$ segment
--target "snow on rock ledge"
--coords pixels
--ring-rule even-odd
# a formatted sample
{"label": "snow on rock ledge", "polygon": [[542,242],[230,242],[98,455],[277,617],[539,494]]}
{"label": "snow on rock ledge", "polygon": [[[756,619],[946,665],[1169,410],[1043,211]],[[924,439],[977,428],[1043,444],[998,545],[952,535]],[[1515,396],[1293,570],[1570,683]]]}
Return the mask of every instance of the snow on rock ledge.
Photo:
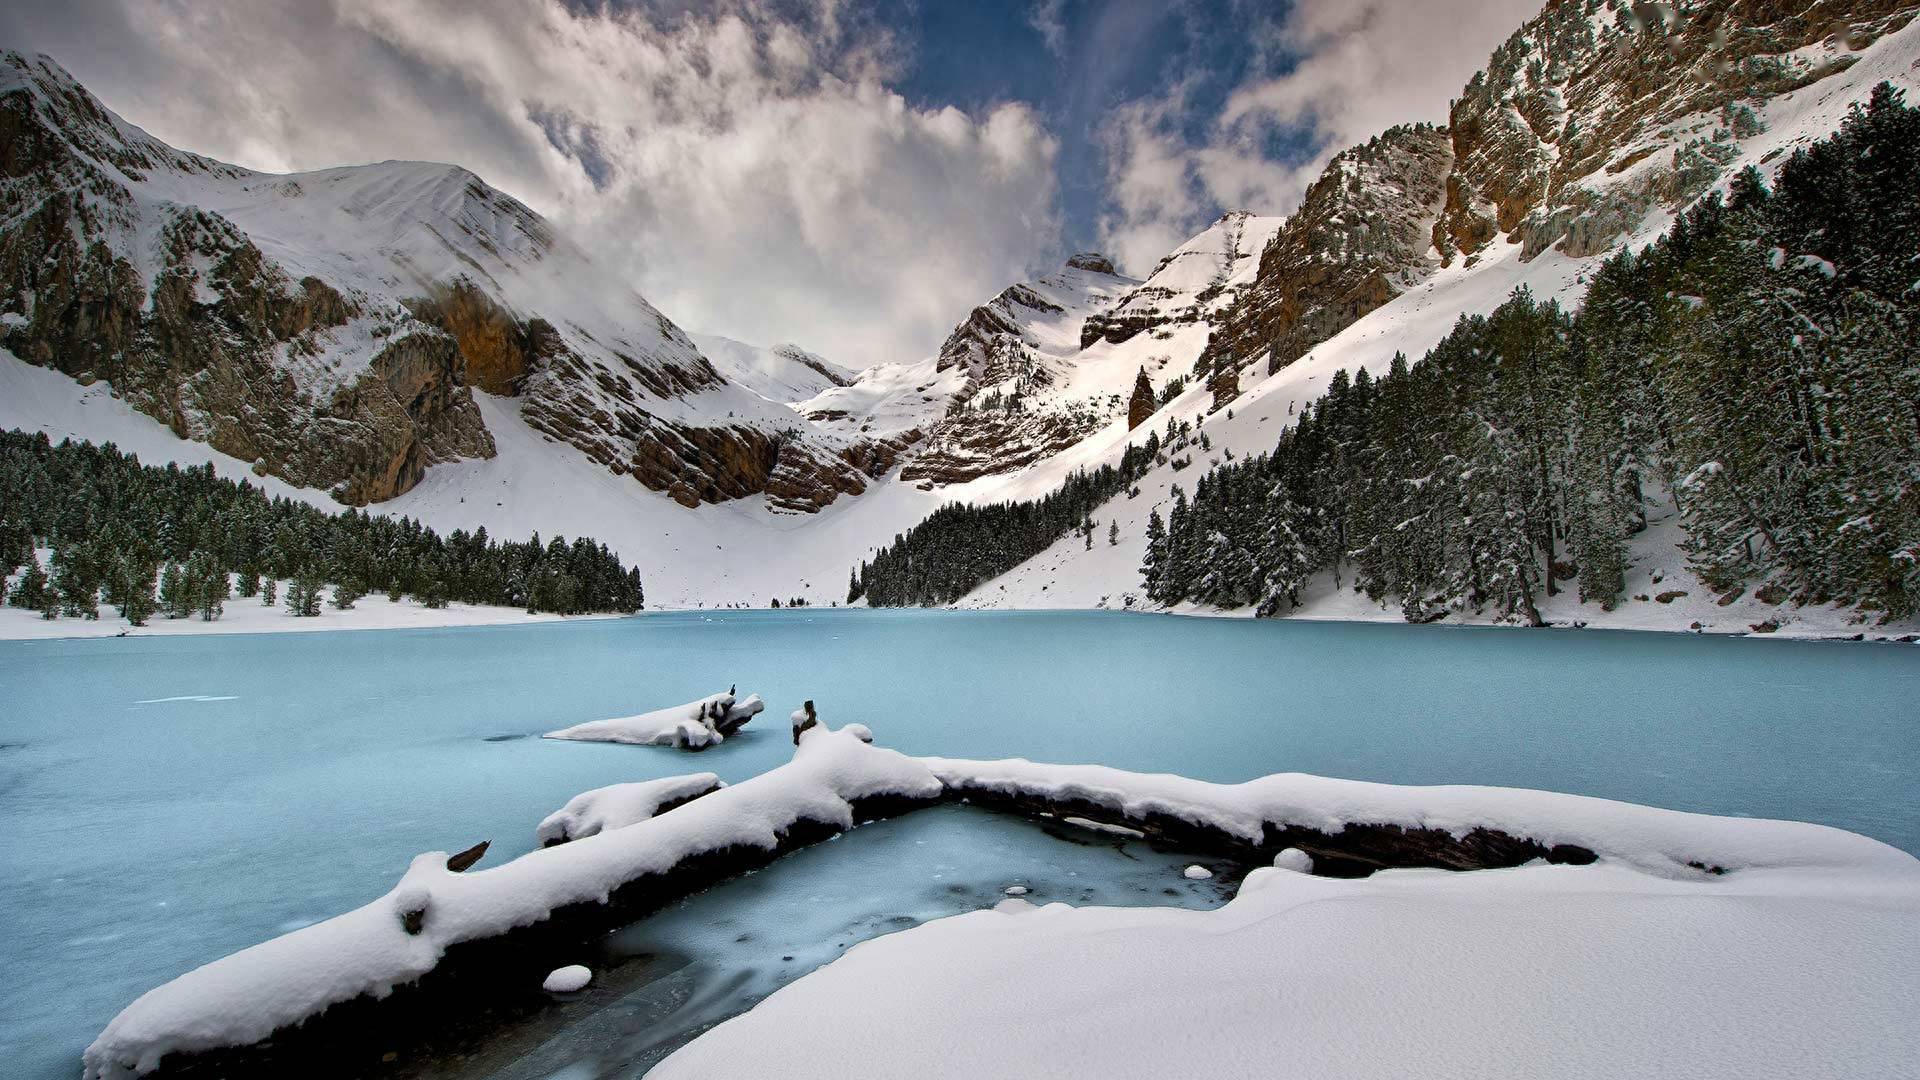
{"label": "snow on rock ledge", "polygon": [[584,838],[653,818],[666,811],[716,791],[724,786],[716,774],[708,772],[639,782],[618,784],[590,790],[574,797],[560,810],[546,817],[537,828],[536,837],[544,847]]}
{"label": "snow on rock ledge", "polygon": [[575,741],[597,741],[636,745],[657,745],[699,750],[723,741],[765,708],[757,693],[737,702],[733,690],[688,703],[632,716],[590,722],[547,733],[544,738]]}
{"label": "snow on rock ledge", "polygon": [[[366,906],[216,960],[143,995],[113,1019],[83,1055],[86,1078],[96,1080],[152,1071],[169,1055],[248,1047],[281,1032],[280,1042],[309,1038],[318,1053],[333,1035],[354,1034],[344,1012],[317,1019],[341,1021],[333,1033],[311,1023],[288,1030],[331,1008],[363,998],[379,999],[433,974],[451,948],[470,948],[552,920],[580,905],[599,905],[611,916],[622,899],[637,911],[659,896],[630,897],[631,889],[657,884],[676,897],[748,865],[760,865],[801,842],[850,827],[862,818],[862,804],[931,802],[941,796],[941,783],[917,760],[866,743],[850,733],[821,730],[806,739],[789,763],[646,820],[552,847],[538,849],[498,867],[461,873],[448,872],[443,851],[418,855],[394,890]],[[469,983],[492,976],[511,983],[518,973],[498,970],[497,956],[477,956],[460,977]],[[674,877],[676,870],[690,866],[697,871],[686,881]],[[418,933],[408,933],[405,916],[415,911]],[[538,986],[544,965],[524,983]],[[244,1061],[227,1072],[248,1071]]]}

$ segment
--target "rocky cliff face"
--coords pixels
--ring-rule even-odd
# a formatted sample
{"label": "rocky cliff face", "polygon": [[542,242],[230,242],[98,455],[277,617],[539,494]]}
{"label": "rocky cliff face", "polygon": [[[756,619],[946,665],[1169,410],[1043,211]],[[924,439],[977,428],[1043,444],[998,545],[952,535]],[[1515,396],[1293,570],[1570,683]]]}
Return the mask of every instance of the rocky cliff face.
{"label": "rocky cliff face", "polygon": [[341,500],[356,504],[386,498],[413,485],[432,462],[493,454],[493,445],[467,390],[456,341],[396,308],[345,295],[316,276],[294,279],[233,223],[217,214],[155,197],[149,189],[171,182],[229,183],[248,175],[240,170],[174,150],[121,123],[49,62],[8,54],[0,62],[0,207],[0,344],[29,362],[56,368],[84,382],[109,379],[121,397],[176,431],[301,485],[331,489]]}
{"label": "rocky cliff face", "polygon": [[1602,251],[1656,208],[1673,209],[1698,196],[1720,178],[1735,141],[1758,130],[1753,106],[1850,66],[1861,49],[1914,17],[1912,0],[1705,0],[1679,4],[1621,3],[1608,0],[1555,0],[1500,47],[1451,107],[1449,126],[1456,166],[1447,183],[1445,208],[1433,226],[1433,244],[1443,259],[1473,258],[1498,237],[1523,245],[1529,259],[1552,246],[1577,257]]}
{"label": "rocky cliff face", "polygon": [[[1623,0],[1553,0],[1498,49],[1452,105],[1448,127],[1400,126],[1337,156],[1260,256],[1258,276],[1226,313],[1223,330],[1199,363],[1202,370],[1267,356],[1267,372],[1275,372],[1445,264],[1476,260],[1495,241],[1521,245],[1520,258],[1531,259],[1552,246],[1576,258],[1604,251],[1656,209],[1677,210],[1721,179],[1736,142],[1757,133],[1756,105],[1843,69],[1873,40],[1908,23],[1917,8],[1911,0],[1700,0],[1690,3],[1628,3]],[[1115,332],[1102,323],[1088,334]]]}
{"label": "rocky cliff face", "polygon": [[1306,194],[1299,209],[1280,227],[1261,253],[1256,279],[1239,295],[1203,365],[1235,368],[1264,354],[1271,373],[1423,278],[1437,262],[1430,253],[1429,228],[1440,209],[1453,157],[1446,132],[1427,124],[1395,127],[1366,143],[1337,154]]}
{"label": "rocky cliff face", "polygon": [[[892,454],[885,445],[821,436],[790,410],[726,379],[676,326],[630,290],[613,285],[533,211],[458,167],[401,161],[283,176],[259,174],[168,147],[105,109],[51,60],[6,52],[0,62],[0,347],[85,381],[110,380],[116,393],[181,434],[256,463],[256,469],[359,505],[389,498],[415,485],[430,464],[496,452],[472,395],[475,390],[518,399],[526,423],[687,506],[764,494],[774,509],[813,510],[863,488]],[[832,383],[839,370],[800,353],[801,370]]]}

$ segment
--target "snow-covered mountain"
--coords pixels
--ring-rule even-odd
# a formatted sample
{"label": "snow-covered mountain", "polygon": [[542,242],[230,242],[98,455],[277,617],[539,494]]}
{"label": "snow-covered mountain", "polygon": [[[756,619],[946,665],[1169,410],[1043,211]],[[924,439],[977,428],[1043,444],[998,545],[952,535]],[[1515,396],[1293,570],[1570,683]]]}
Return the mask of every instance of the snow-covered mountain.
{"label": "snow-covered mountain", "polygon": [[[967,312],[935,354],[850,373],[803,351],[688,336],[627,289],[607,284],[535,214],[456,168],[394,163],[286,177],[261,176],[169,148],[110,115],[46,60],[7,59],[0,103],[19,137],[8,140],[0,228],[0,344],[29,362],[94,381],[175,431],[300,485],[369,501],[440,527],[594,535],[646,570],[650,601],[665,605],[844,599],[848,569],[942,503],[1036,498],[1173,424],[1193,425],[1189,441],[1098,514],[1100,541],[1073,536],[965,599],[970,606],[1119,606],[1138,591],[1146,515],[1226,456],[1264,452],[1339,369],[1384,371],[1396,350],[1417,361],[1464,314],[1489,312],[1516,287],[1572,304],[1605,253],[1658,236],[1678,209],[1749,163],[1771,169],[1794,146],[1826,136],[1878,80],[1916,87],[1920,3],[1819,0],[1802,10],[1719,0],[1668,8],[1603,0],[1556,0],[1505,43],[1455,101],[1448,127],[1399,126],[1337,156],[1289,219],[1231,212],[1168,255],[1143,282],[1123,277],[1101,256],[1080,256]],[[50,383],[29,368],[0,385],[0,420],[164,451],[96,387]],[[1153,394],[1146,428],[1129,431],[1127,403],[1142,372]],[[1375,617],[1329,588],[1301,613]],[[1644,622],[1683,626],[1701,614],[1664,606]],[[1637,625],[1631,604],[1616,614],[1546,612]],[[1685,571],[1642,552],[1641,577]],[[228,460],[216,452],[172,450],[182,460]],[[1749,621],[1737,604],[1704,620]]]}
{"label": "snow-covered mountain", "polygon": [[[641,297],[608,277],[530,209],[457,166],[396,161],[288,175],[261,174],[174,149],[109,112],[49,58],[0,54],[0,109],[8,129],[4,217],[0,217],[0,344],[29,362],[55,367],[83,382],[107,379],[128,402],[175,430],[301,486],[325,488],[351,504],[386,500],[416,485],[430,464],[492,455],[496,445],[473,400],[473,390],[515,399],[523,422],[688,507],[765,493],[773,508],[814,510],[868,483],[854,464],[859,441],[815,438],[789,408],[722,374],[681,330]],[[828,365],[799,364],[831,383],[846,376]],[[732,363],[742,378],[766,366]]]}
{"label": "snow-covered mountain", "polygon": [[1259,215],[1243,209],[1229,212],[1159,261],[1147,279],[1109,308],[1088,317],[1082,327],[1081,344],[1086,346],[1101,338],[1117,345],[1140,333],[1176,323],[1210,322],[1235,305],[1241,290],[1255,279],[1263,254],[1286,219]]}

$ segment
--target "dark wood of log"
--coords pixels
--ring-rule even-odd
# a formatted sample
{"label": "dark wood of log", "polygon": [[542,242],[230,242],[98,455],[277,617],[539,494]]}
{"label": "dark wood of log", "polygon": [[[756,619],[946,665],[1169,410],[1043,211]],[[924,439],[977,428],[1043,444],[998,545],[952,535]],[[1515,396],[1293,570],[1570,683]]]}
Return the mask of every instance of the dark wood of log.
{"label": "dark wood of log", "polygon": [[482,841],[474,846],[449,856],[446,862],[447,869],[452,872],[462,872],[474,865],[481,860],[488,849],[490,841]]}
{"label": "dark wood of log", "polygon": [[810,699],[804,702],[803,709],[806,718],[793,726],[793,739],[796,746],[799,742],[800,735],[805,731],[818,725],[819,721],[816,714],[814,702]]}

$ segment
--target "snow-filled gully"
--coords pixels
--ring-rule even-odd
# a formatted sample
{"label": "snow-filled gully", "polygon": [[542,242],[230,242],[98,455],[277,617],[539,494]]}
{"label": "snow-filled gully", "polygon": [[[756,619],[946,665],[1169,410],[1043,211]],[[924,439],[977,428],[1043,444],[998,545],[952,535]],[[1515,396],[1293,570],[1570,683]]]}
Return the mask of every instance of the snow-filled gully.
{"label": "snow-filled gully", "polygon": [[259,1070],[278,1075],[361,1075],[397,1059],[470,1052],[489,1032],[553,1004],[542,978],[618,929],[668,904],[870,821],[950,802],[1037,818],[1072,819],[1129,829],[1172,846],[1216,856],[1233,881],[1257,866],[1275,864],[1328,877],[1357,878],[1387,868],[1483,869],[1606,861],[1668,879],[1713,881],[1744,868],[1889,872],[1906,881],[1920,863],[1877,841],[1821,826],[1703,816],[1546,792],[1471,787],[1409,788],[1283,773],[1232,786],[1089,766],[915,758],[874,746],[864,726],[799,734],[794,761],[736,785],[718,785],[709,773],[604,789],[577,797],[563,813],[596,819],[594,833],[562,832],[549,845],[496,868],[451,872],[444,852],[420,855],[393,891],[367,906],[210,963],[144,995],[113,1020],[85,1054],[86,1076],[215,1076]]}

